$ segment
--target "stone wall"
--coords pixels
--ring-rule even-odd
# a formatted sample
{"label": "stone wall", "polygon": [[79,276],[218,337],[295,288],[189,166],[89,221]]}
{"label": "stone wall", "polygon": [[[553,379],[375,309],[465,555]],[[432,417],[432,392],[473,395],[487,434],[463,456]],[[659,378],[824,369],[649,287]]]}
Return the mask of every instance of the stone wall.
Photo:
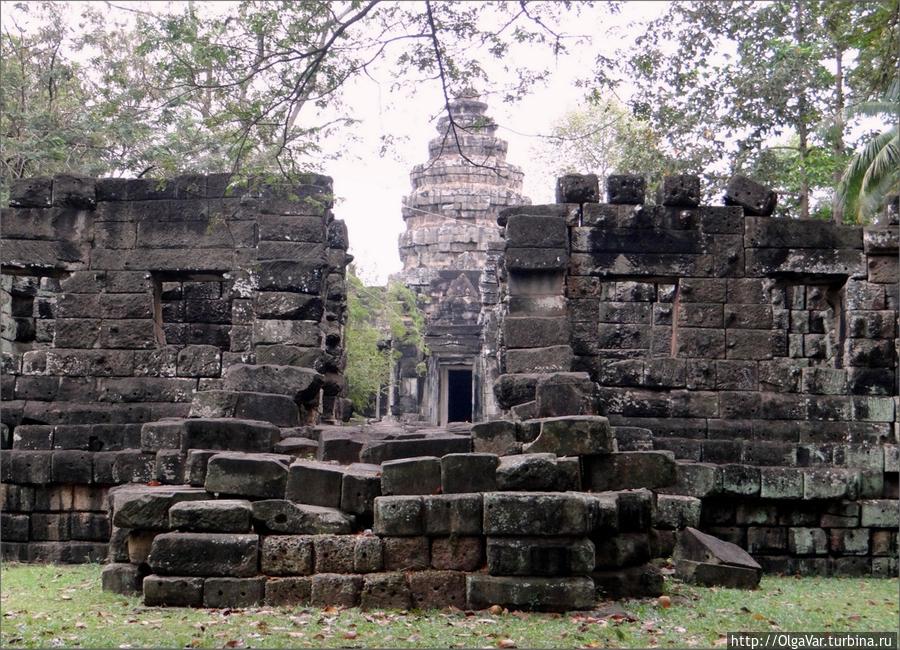
{"label": "stone wall", "polygon": [[[505,227],[504,318],[501,346],[503,372],[495,388],[499,403],[515,418],[552,416],[553,399],[541,403],[540,373],[561,373],[557,383],[597,384],[596,406],[614,425],[652,430],[652,448],[671,451],[678,460],[680,493],[703,498],[704,528],[743,545],[773,570],[788,570],[799,556],[813,561],[817,571],[896,572],[896,533],[872,531],[871,526],[896,525],[898,501],[897,347],[898,343],[898,227],[846,227],[824,222],[772,218],[775,196],[748,179],[736,177],[729,186],[725,206],[699,206],[699,179],[689,176],[666,178],[657,205],[645,205],[643,178],[624,176],[607,178],[608,203],[601,203],[597,177],[573,175],[559,180],[557,205],[515,207],[502,212],[497,222]],[[872,515],[871,507],[887,509],[887,519]]]}
{"label": "stone wall", "polygon": [[[102,558],[110,531],[104,497],[110,485],[149,481],[180,482],[186,447],[141,438],[142,424],[168,418],[232,418],[270,422],[277,436],[278,430],[341,417],[345,411],[343,375],[344,270],[348,262],[346,226],[331,215],[331,178],[311,175],[293,188],[262,185],[229,189],[229,175],[179,177],[166,181],[134,179],[36,178],[15,182],[2,218],[2,279],[0,283],[2,338],[2,493],[4,555],[21,559],[77,561]],[[293,366],[300,375],[291,390],[262,390],[249,368]]]}

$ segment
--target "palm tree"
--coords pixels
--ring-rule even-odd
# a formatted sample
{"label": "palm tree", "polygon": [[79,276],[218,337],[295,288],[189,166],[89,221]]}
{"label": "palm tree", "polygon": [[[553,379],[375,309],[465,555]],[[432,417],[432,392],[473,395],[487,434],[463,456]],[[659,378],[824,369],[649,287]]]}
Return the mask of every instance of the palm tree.
{"label": "palm tree", "polygon": [[881,207],[891,194],[896,194],[900,188],[900,140],[898,136],[897,114],[900,107],[900,78],[895,78],[884,97],[879,100],[862,102],[847,109],[846,116],[887,117],[894,125],[873,137],[854,153],[849,161],[837,189],[846,217],[857,223],[863,223]]}

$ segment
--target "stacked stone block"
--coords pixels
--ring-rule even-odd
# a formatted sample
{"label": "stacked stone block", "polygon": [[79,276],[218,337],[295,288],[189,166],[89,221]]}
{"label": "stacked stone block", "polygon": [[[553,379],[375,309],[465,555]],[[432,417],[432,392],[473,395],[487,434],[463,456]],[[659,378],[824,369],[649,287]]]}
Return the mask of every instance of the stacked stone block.
{"label": "stacked stone block", "polygon": [[[543,323],[552,308],[560,326],[520,328],[530,338],[505,340],[506,372],[496,387],[499,402],[515,417],[533,417],[543,377],[528,371],[542,365],[538,357],[565,360],[566,366],[540,369],[581,371],[597,384],[597,406],[617,428],[651,430],[652,448],[677,458],[677,493],[704,499],[702,528],[736,541],[752,552],[767,569],[791,572],[815,555],[818,572],[896,574],[896,543],[886,530],[867,531],[859,516],[862,500],[876,500],[898,509],[897,439],[898,227],[851,227],[822,222],[772,218],[776,195],[748,178],[735,177],[727,188],[724,207],[701,206],[698,178],[682,175],[664,179],[656,205],[646,205],[643,177],[613,175],[606,180],[608,203],[600,203],[597,177],[574,175],[558,179],[556,205],[515,207],[505,210],[507,246],[504,286],[510,321]],[[558,271],[523,269],[519,252],[548,230],[512,225],[525,214],[555,214],[568,231],[538,253],[549,258],[552,249],[568,250],[568,262]],[[474,448],[516,450],[527,444],[522,425],[486,428]],[[557,292],[553,299],[523,301],[517,294],[521,278],[540,279]],[[843,544],[840,531],[831,544],[830,511],[844,507],[858,513],[847,520],[856,544]],[[805,550],[803,542],[789,545],[790,528],[817,527],[815,554]],[[612,460],[598,461],[594,475],[629,485]],[[540,352],[534,351],[540,337],[563,331],[564,336]],[[646,459],[644,476],[665,476]],[[577,408],[574,393],[569,398],[569,408]]]}
{"label": "stacked stone block", "polygon": [[[290,188],[255,184],[229,189],[229,175],[179,177],[168,181],[60,176],[16,181],[3,217],[0,311],[2,323],[2,476],[4,493],[39,494],[41,499],[5,497],[3,554],[6,558],[81,561],[95,558],[110,535],[99,504],[110,486],[126,483],[186,484],[211,450],[271,452],[283,429],[288,438],[294,427],[345,416],[342,333],[345,317],[344,270],[348,261],[346,227],[332,217],[331,179],[312,175]],[[289,447],[305,454],[303,444]]]}

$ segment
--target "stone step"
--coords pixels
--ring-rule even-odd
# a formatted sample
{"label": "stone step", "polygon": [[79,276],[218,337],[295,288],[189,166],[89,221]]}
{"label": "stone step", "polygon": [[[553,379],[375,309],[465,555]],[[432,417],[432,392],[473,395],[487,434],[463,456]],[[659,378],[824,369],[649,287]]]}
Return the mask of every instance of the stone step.
{"label": "stone step", "polygon": [[223,417],[199,417],[197,418],[160,420],[143,425],[141,432],[141,448],[147,451],[157,451],[162,449],[239,451],[264,453],[273,451],[273,444],[281,438],[278,427],[264,420]]}
{"label": "stone step", "polygon": [[240,418],[266,421],[280,427],[293,427],[300,425],[300,412],[296,403],[292,398],[279,394],[255,392],[243,392],[227,390],[211,390],[197,393],[191,405],[190,417],[209,418]]}
{"label": "stone step", "polygon": [[366,463],[380,464],[384,461],[425,456],[435,456],[439,457],[453,453],[467,453],[471,451],[471,440],[470,436],[446,435],[435,435],[435,436],[418,439],[403,439],[370,441],[365,443],[360,453],[360,461]]}
{"label": "stone step", "polygon": [[315,401],[324,380],[321,374],[312,369],[286,365],[260,365],[234,364],[224,371],[222,385],[225,390],[231,391],[275,394],[286,396],[301,404]]}

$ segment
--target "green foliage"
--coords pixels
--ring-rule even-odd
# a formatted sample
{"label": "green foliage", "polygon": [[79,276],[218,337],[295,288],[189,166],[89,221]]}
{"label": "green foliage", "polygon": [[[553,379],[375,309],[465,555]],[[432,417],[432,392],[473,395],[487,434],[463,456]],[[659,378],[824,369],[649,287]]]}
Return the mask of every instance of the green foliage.
{"label": "green foliage", "polygon": [[424,331],[424,315],[418,306],[416,294],[407,287],[397,282],[392,282],[386,287],[366,287],[351,265],[347,272],[348,300],[348,320],[345,331],[347,362],[345,370],[350,398],[356,411],[360,413],[372,405],[374,398],[390,380],[393,364],[401,354],[395,349],[396,344],[413,345],[421,354],[426,352],[423,335]]}
{"label": "green foliage", "polygon": [[320,149],[321,139],[353,123],[355,107],[344,106],[341,91],[345,83],[379,65],[391,66],[393,89],[406,84],[413,89],[425,82],[440,83],[446,97],[489,81],[482,61],[492,59],[512,83],[501,90],[509,100],[520,96],[535,82],[549,75],[547,67],[518,65],[512,53],[520,44],[564,52],[570,37],[550,29],[561,12],[580,9],[567,3],[478,3],[303,0],[296,2],[243,0],[235,3],[152,3],[126,11],[98,3],[43,2],[5,5],[2,45],[2,124],[5,154],[0,180],[63,171],[98,174],[166,176],[181,172],[231,171],[245,177],[273,174],[289,177],[315,167],[331,156]]}
{"label": "green foliage", "polygon": [[871,116],[881,115],[894,120],[893,126],[870,137],[853,155],[846,167],[838,187],[839,196],[845,211],[845,219],[857,223],[864,223],[870,220],[876,211],[882,206],[889,195],[900,193],[900,137],[895,119],[900,109],[900,80],[895,79],[885,96],[878,101],[862,102],[848,109],[847,114],[850,118],[858,115]]}
{"label": "green foliage", "polygon": [[633,116],[626,107],[616,100],[596,94],[586,108],[570,111],[554,124],[550,135],[543,140],[537,150],[538,158],[556,176],[568,173],[595,173],[602,177],[617,173],[623,174],[636,173],[648,176],[650,190],[654,189],[663,175],[673,171],[677,163],[667,158],[660,149],[660,137],[647,123]]}
{"label": "green foliage", "polygon": [[[817,130],[817,125],[842,114],[846,96],[853,100],[880,95],[896,74],[900,49],[898,0],[859,2],[781,0],[763,3],[746,0],[733,2],[670,2],[662,16],[649,22],[633,47],[620,53],[619,75],[638,86],[629,104],[636,115],[665,136],[663,149],[672,157],[684,162],[685,169],[703,173],[715,194],[729,174],[747,169],[786,175],[775,185],[788,194],[788,202],[800,216],[827,212],[826,199],[833,194],[843,161],[848,125],[836,119],[829,130]],[[595,80],[601,89],[620,83],[601,66]],[[787,140],[792,151],[771,144]]]}

